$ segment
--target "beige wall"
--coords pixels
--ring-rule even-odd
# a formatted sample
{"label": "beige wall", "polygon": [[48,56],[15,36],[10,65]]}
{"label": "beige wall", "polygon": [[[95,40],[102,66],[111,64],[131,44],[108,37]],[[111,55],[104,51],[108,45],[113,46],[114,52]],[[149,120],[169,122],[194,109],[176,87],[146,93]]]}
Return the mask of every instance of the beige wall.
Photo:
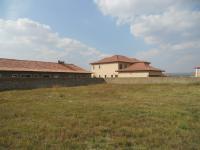
{"label": "beige wall", "polygon": [[143,73],[139,72],[120,72],[118,76],[121,77],[149,77],[149,73],[147,72],[141,72]]}
{"label": "beige wall", "polygon": [[195,75],[196,77],[200,77],[200,69],[196,69]]}
{"label": "beige wall", "polygon": [[93,77],[97,77],[98,79],[98,77],[105,78],[105,74],[107,78],[110,78],[111,76],[115,77],[115,75],[118,75],[118,72],[116,72],[118,69],[118,63],[111,63],[109,64],[100,64],[92,65],[91,68],[91,72],[93,73]]}

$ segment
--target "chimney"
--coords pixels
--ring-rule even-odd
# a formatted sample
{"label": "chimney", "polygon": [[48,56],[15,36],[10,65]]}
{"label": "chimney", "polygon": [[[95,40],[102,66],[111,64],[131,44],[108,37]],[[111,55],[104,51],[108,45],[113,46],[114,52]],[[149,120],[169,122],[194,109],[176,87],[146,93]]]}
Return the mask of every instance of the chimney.
{"label": "chimney", "polygon": [[61,60],[58,60],[58,64],[65,64],[65,62]]}

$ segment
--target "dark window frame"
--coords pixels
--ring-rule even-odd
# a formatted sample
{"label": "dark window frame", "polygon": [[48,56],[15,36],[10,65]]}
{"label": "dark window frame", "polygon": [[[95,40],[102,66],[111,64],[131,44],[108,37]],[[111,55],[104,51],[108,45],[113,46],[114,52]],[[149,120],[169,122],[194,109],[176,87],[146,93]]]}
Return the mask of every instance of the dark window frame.
{"label": "dark window frame", "polygon": [[32,78],[32,74],[22,74],[21,73],[20,78]]}
{"label": "dark window frame", "polygon": [[40,77],[39,74],[33,74],[32,77],[35,78],[39,78]]}
{"label": "dark window frame", "polygon": [[11,77],[14,78],[18,78],[19,76],[19,74],[12,74]]}
{"label": "dark window frame", "polygon": [[49,74],[43,74],[42,77],[45,78],[51,78],[51,75]]}
{"label": "dark window frame", "polygon": [[119,64],[119,69],[123,69],[123,64]]}

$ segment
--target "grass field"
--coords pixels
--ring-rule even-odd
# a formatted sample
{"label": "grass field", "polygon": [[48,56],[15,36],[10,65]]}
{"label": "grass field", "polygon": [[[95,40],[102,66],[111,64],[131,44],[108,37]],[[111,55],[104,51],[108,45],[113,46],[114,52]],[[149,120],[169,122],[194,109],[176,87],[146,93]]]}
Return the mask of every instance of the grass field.
{"label": "grass field", "polygon": [[122,85],[103,84],[97,85],[67,88],[59,88],[13,91],[0,92],[0,149],[92,149],[184,149],[200,149],[200,85],[174,85]]}

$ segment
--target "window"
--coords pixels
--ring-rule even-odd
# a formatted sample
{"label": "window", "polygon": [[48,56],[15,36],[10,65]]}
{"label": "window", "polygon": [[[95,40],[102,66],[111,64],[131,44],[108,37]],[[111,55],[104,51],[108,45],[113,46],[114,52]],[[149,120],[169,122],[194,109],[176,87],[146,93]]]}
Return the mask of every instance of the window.
{"label": "window", "polygon": [[24,78],[31,78],[33,76],[30,74],[21,74],[21,76],[19,77]]}
{"label": "window", "polygon": [[76,78],[81,78],[81,76],[80,75],[76,75]]}
{"label": "window", "polygon": [[95,66],[93,64],[93,70],[95,70]]}
{"label": "window", "polygon": [[119,75],[115,75],[116,79],[118,76]]}
{"label": "window", "polygon": [[100,64],[99,66],[99,70],[101,68]]}
{"label": "window", "polygon": [[119,69],[122,69],[123,68],[122,64],[119,64]]}
{"label": "window", "polygon": [[125,63],[124,68],[127,68],[127,64],[126,65]]}
{"label": "window", "polygon": [[19,76],[16,74],[12,74],[11,78],[12,77],[13,78],[17,78]]}
{"label": "window", "polygon": [[33,77],[34,78],[39,78],[39,75],[38,74],[34,74]]}
{"label": "window", "polygon": [[101,76],[99,74],[99,78],[101,78]]}
{"label": "window", "polygon": [[107,75],[103,76],[106,78],[107,78]]}
{"label": "window", "polygon": [[73,78],[74,76],[72,74],[68,74],[68,78]]}
{"label": "window", "polygon": [[113,75],[111,75],[111,78],[113,78]]}
{"label": "window", "polygon": [[50,75],[46,74],[42,76],[44,77],[42,78],[50,78]]}
{"label": "window", "polygon": [[54,75],[53,78],[59,78],[59,75]]}

